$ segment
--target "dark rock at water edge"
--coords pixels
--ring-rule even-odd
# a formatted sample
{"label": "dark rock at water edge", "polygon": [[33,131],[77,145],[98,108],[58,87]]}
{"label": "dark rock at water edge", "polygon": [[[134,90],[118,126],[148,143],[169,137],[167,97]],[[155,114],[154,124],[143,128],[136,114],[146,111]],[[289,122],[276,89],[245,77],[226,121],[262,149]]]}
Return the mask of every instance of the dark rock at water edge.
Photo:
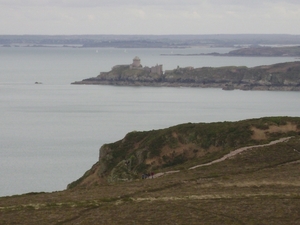
{"label": "dark rock at water edge", "polygon": [[126,86],[155,86],[176,87],[180,86],[185,87],[220,88],[227,90],[239,89],[242,90],[260,90],[283,91],[300,91],[300,64],[299,60],[294,62],[288,62],[250,68],[242,66],[210,67],[195,68],[191,67],[179,68],[158,73],[154,70],[149,70],[148,67],[133,68],[128,65],[114,66],[110,72],[101,72],[98,76],[74,82],[73,84],[113,85]]}

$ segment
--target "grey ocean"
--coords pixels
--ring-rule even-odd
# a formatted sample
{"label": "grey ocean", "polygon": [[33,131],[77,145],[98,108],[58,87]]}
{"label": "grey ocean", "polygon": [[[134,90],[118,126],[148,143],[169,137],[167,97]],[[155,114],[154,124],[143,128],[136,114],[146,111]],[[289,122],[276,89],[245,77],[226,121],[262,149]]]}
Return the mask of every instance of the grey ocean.
{"label": "grey ocean", "polygon": [[[99,149],[101,145],[119,140],[127,133],[134,130],[149,130],[163,128],[182,123],[193,122],[231,121],[266,116],[300,116],[300,92],[236,91],[223,91],[219,89],[138,87],[90,86],[78,86],[70,85],[71,82],[95,76],[101,71],[107,71],[117,64],[129,64],[135,56],[140,56],[143,66],[151,66],[162,63],[164,70],[179,67],[192,66],[196,67],[209,66],[244,65],[249,67],[298,60],[294,58],[267,57],[263,58],[240,57],[186,56],[160,56],[167,53],[182,53],[186,54],[206,52],[227,52],[232,49],[206,49],[202,48],[182,49],[115,49],[111,48],[99,49],[59,48],[16,48],[0,48],[0,196],[27,193],[27,192],[56,191],[65,189],[67,184],[77,179],[97,161]],[[33,83],[43,82],[39,85]]]}

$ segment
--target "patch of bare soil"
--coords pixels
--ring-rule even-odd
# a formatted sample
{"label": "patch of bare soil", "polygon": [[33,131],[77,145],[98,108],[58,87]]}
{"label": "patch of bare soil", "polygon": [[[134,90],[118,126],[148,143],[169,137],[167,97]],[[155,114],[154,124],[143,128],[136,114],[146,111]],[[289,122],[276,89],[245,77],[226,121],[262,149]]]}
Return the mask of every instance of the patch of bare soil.
{"label": "patch of bare soil", "polygon": [[251,129],[253,132],[252,139],[257,140],[266,140],[267,138],[267,134],[270,133],[276,133],[280,132],[285,133],[291,131],[298,131],[297,126],[297,125],[291,123],[287,123],[286,125],[277,126],[273,125],[269,127],[269,128],[265,130],[259,129],[255,127],[252,127]]}
{"label": "patch of bare soil", "polygon": [[288,71],[288,69],[290,69],[292,67],[299,66],[296,64],[287,63],[285,64],[281,64],[280,67],[269,67],[271,68],[267,71],[270,73],[284,73]]}

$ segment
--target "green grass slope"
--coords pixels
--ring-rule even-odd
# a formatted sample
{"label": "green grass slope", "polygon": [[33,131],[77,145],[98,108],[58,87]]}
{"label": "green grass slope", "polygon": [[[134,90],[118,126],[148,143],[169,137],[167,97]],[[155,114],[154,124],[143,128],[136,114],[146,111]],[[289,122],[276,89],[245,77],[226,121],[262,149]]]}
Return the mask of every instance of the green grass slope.
{"label": "green grass slope", "polygon": [[[101,185],[83,186],[59,192],[47,193],[31,193],[23,195],[0,198],[0,224],[135,224],[221,224],[225,225],[246,224],[260,224],[265,225],[276,224],[300,224],[300,195],[299,191],[300,185],[300,136],[293,130],[293,136],[286,141],[269,146],[253,148],[218,163],[190,170],[182,168],[180,172],[146,180],[136,179],[125,182],[104,183]],[[297,124],[298,118],[275,117],[241,121],[236,123],[250,123],[252,128],[253,123],[257,124],[252,133],[253,142],[266,142],[266,138],[276,139],[280,136],[290,135],[291,124]],[[265,133],[260,132],[262,129]]]}
{"label": "green grass slope", "polygon": [[246,120],[236,122],[194,123],[183,124],[164,129],[140,132],[133,132],[129,133],[121,140],[110,144],[106,144],[101,147],[99,161],[78,180],[68,185],[68,188],[73,188],[79,185],[88,186],[96,184],[117,182],[133,180],[140,178],[143,173],[156,173],[170,170],[187,169],[193,166],[213,161],[220,158],[234,150],[241,147],[268,143],[271,141],[284,137],[298,135],[300,131],[300,118],[290,117],[269,117],[265,118]]}

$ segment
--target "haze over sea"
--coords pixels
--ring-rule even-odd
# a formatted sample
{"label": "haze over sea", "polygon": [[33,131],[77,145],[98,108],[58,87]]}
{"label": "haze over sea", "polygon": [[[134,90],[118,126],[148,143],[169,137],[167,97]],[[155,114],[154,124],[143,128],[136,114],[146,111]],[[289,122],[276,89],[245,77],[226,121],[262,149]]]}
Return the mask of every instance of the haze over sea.
{"label": "haze over sea", "polygon": [[[143,66],[152,66],[157,64],[163,64],[163,70],[173,69],[178,66],[183,67],[222,66],[231,65],[251,67],[289,61],[294,61],[298,59],[283,57],[224,57],[202,56],[161,56],[161,54],[174,53],[188,54],[217,52],[224,53],[233,49],[200,48],[182,49],[116,49],[112,48],[96,49],[72,48],[32,48],[20,47],[6,48],[2,47],[0,53],[0,196],[19,194],[30,192],[56,191],[65,189],[67,184],[77,179],[98,160],[99,148],[106,143],[114,142],[124,137],[126,133],[135,130],[141,131],[164,128],[182,123],[195,122],[234,121],[265,116],[300,116],[300,92],[240,91],[224,91],[219,89],[148,87],[84,86],[70,85],[71,82],[80,80],[98,75],[100,71],[109,71],[112,66],[119,64],[130,64],[135,56],[139,56]],[[33,84],[41,81],[41,85]]]}

